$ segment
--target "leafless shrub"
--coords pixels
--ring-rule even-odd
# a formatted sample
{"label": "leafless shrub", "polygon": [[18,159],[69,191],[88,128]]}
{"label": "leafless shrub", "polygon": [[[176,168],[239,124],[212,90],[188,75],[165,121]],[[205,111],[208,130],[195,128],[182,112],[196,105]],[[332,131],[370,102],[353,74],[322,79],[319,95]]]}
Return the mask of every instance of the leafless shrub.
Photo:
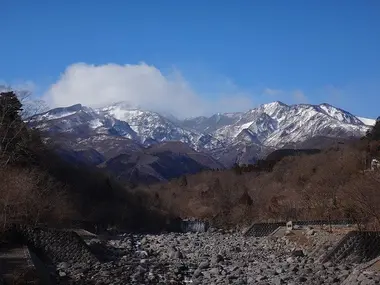
{"label": "leafless shrub", "polygon": [[[158,194],[156,203],[161,207],[169,209],[174,213],[184,217],[190,216],[212,220],[224,225],[257,221],[272,221],[294,219],[302,220],[311,219],[336,219],[347,218],[354,219],[361,225],[370,221],[379,221],[380,205],[376,190],[380,182],[377,174],[363,174],[366,164],[367,152],[360,143],[329,150],[313,155],[304,155],[297,157],[286,157],[276,164],[271,173],[242,172],[239,176],[232,170],[213,172],[207,172],[187,176],[187,187],[182,187],[178,184],[172,182],[158,186],[151,186],[150,190]],[[242,205],[240,199],[245,192],[252,200],[251,205]]]}
{"label": "leafless shrub", "polygon": [[380,172],[367,172],[363,174],[359,174],[351,179],[347,185],[345,189],[346,199],[345,206],[352,210],[351,215],[358,221],[362,223],[366,223],[373,228],[380,230],[380,192],[378,191],[380,183]]}
{"label": "leafless shrub", "polygon": [[6,167],[0,173],[0,212],[1,228],[5,229],[9,224],[16,223],[26,223],[35,225],[41,222],[49,222],[53,221],[58,222],[72,216],[74,212],[69,205],[68,200],[64,191],[64,187],[58,183],[53,181],[47,174],[36,169],[32,170],[23,169],[12,167]]}

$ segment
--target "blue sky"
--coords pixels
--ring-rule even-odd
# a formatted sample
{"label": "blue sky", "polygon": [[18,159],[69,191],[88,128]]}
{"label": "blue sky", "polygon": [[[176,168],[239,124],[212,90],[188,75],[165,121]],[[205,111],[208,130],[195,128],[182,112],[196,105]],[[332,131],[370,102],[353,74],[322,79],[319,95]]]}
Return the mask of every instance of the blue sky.
{"label": "blue sky", "polygon": [[222,111],[244,110],[262,103],[278,100],[288,103],[330,103],[361,116],[377,117],[380,112],[380,0],[291,0],[287,1],[223,0],[193,1],[155,0],[124,1],[58,0],[0,0],[1,19],[0,82],[31,87],[35,93],[55,105],[71,104],[79,100],[86,104],[102,104],[114,100],[124,99],[143,106],[162,109],[166,106],[189,115]]}

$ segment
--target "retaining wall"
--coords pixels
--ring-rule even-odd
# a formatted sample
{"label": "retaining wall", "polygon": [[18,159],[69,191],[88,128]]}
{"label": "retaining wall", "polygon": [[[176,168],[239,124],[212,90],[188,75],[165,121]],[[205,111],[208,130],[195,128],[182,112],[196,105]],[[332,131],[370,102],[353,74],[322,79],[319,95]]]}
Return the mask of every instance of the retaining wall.
{"label": "retaining wall", "polygon": [[267,236],[269,235],[279,227],[284,226],[287,224],[284,222],[280,222],[278,223],[258,223],[254,224],[246,231],[244,235],[246,236],[261,237]]}
{"label": "retaining wall", "polygon": [[98,261],[96,257],[91,252],[87,245],[78,234],[72,231],[59,230],[55,229],[35,228],[24,226],[18,226],[11,229],[12,233],[18,241],[26,245],[42,259],[45,261],[53,263],[65,262],[70,263],[81,263],[92,264]]}
{"label": "retaining wall", "polygon": [[[247,236],[262,237],[267,236],[269,235],[279,227],[285,227],[287,222],[283,221],[282,222],[266,223],[256,223],[251,226],[245,233],[244,235]],[[343,220],[330,220],[332,221],[324,220],[316,220],[296,221],[292,221],[293,225],[293,227],[298,225],[299,226],[303,226],[330,225],[347,225],[352,224],[354,223],[349,220],[345,220],[341,219]]]}
{"label": "retaining wall", "polygon": [[341,239],[339,243],[324,257],[322,258],[322,262],[330,261],[336,264],[345,260],[348,260],[352,262],[359,263],[367,262],[379,256],[380,256],[380,232],[376,232],[366,231],[362,232],[358,231],[351,231]]}

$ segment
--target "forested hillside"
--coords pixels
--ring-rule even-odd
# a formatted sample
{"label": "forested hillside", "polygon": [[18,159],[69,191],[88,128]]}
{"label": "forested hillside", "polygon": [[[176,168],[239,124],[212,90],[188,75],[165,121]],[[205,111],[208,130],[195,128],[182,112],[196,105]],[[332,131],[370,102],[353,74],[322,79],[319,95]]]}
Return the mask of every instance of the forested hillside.
{"label": "forested hillside", "polygon": [[26,123],[19,117],[23,107],[14,92],[0,93],[0,216],[2,229],[13,223],[69,225],[79,221],[93,223],[99,223],[133,229],[163,229],[170,219],[176,217],[194,217],[208,220],[219,226],[233,226],[257,221],[299,219],[317,219],[350,218],[373,225],[380,225],[380,194],[377,190],[380,184],[380,171],[368,171],[371,160],[379,156],[380,136],[380,121],[360,140],[338,144],[322,151],[314,149],[304,150],[278,150],[253,165],[236,165],[230,170],[209,170],[193,175],[188,175],[166,182],[147,185],[126,184],[117,180],[97,167],[82,163],[71,164],[69,159],[62,159],[62,154],[54,149],[54,144],[42,142],[38,131],[28,128]]}
{"label": "forested hillside", "polygon": [[84,164],[73,164],[61,158],[55,150],[52,144],[43,144],[38,131],[28,128],[27,123],[21,119],[22,105],[14,92],[2,92],[0,96],[0,218],[1,230],[13,223],[44,224],[58,226],[71,225],[78,222],[101,223],[108,225],[117,225],[128,228],[144,228],[161,227],[166,221],[166,214],[159,211],[144,202],[144,193],[132,193],[127,185],[123,185],[97,168]]}
{"label": "forested hillside", "polygon": [[267,160],[260,161],[254,165],[235,166],[232,170],[218,171],[209,171],[194,175],[185,176],[169,183],[156,185],[141,190],[151,194],[152,203],[183,217],[195,217],[207,219],[221,225],[232,225],[257,221],[300,219],[326,219],[349,218],[376,226],[380,226],[380,194],[378,190],[380,183],[380,171],[369,171],[371,159],[379,157],[380,135],[379,137],[380,124],[378,120],[373,129],[362,139],[344,144],[340,144],[322,151],[311,150],[301,151],[284,150],[275,152],[268,156]]}

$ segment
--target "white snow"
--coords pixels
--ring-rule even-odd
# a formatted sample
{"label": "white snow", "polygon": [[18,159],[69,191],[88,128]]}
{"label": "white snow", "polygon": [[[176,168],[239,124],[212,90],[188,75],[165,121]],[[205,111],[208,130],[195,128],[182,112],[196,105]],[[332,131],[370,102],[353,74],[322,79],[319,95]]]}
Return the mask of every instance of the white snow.
{"label": "white snow", "polygon": [[52,115],[52,114],[47,113],[43,115],[40,116],[42,120],[51,120],[58,119],[72,115],[76,113],[77,112],[63,112],[61,113]]}
{"label": "white snow", "polygon": [[250,122],[246,123],[240,126],[237,131],[234,135],[235,138],[238,134],[239,136],[239,133],[245,129],[249,128],[253,123],[254,122]]}
{"label": "white snow", "polygon": [[376,120],[374,119],[367,118],[361,117],[356,117],[366,125],[369,126],[374,126],[376,124]]}
{"label": "white snow", "polygon": [[[199,131],[188,129],[158,113],[134,108],[121,104],[116,104],[96,110],[82,108],[83,112],[91,116],[86,123],[81,120],[87,116],[73,119],[69,116],[77,112],[62,112],[54,114],[50,112],[42,115],[39,118],[43,127],[49,127],[49,121],[60,119],[59,123],[69,132],[74,130],[76,125],[86,124],[99,134],[106,134],[108,129],[114,125],[117,120],[127,122],[124,137],[132,138],[139,142],[160,141],[180,141],[188,143],[190,147],[198,150],[205,149],[214,150],[219,148],[252,143],[259,143],[264,146],[278,147],[290,142],[300,142],[313,136],[341,134],[345,133],[359,136],[365,133],[369,126],[374,125],[375,120],[356,116],[327,104],[315,105],[302,104],[296,105],[287,105],[280,102],[275,102],[262,105],[245,113],[229,113],[219,114],[219,116],[236,117],[231,124],[216,128],[218,122],[212,122],[204,128],[216,130],[206,134]],[[248,129],[252,136],[239,136],[244,129]],[[131,135],[129,127],[135,132]],[[206,135],[208,140],[201,140]],[[101,135],[96,139],[102,139]],[[368,126],[363,126],[362,122]]]}
{"label": "white snow", "polygon": [[94,129],[98,128],[104,125],[103,124],[100,120],[101,119],[97,118],[91,121],[90,122],[90,126],[93,130]]}

